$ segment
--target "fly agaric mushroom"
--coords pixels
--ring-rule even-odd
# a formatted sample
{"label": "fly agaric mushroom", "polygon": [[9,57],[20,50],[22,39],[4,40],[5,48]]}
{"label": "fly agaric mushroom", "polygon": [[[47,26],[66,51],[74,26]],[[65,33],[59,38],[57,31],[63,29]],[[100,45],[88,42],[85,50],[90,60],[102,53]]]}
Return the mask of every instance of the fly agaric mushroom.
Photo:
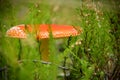
{"label": "fly agaric mushroom", "polygon": [[[42,60],[47,61],[49,61],[49,53],[48,42],[50,30],[52,33],[53,38],[63,38],[72,36],[76,36],[80,34],[82,30],[79,28],[76,29],[75,27],[66,25],[60,25],[52,24],[50,25],[46,24],[42,24],[40,25],[35,25],[35,27],[36,28],[32,29],[32,25],[26,25],[29,32],[31,32],[35,30],[36,32],[37,30],[36,38],[39,40],[41,40],[40,51],[41,51],[42,59]],[[25,27],[25,25],[21,25],[23,26],[18,26],[11,28],[8,32],[7,30],[7,35],[11,37],[22,38],[26,38]],[[19,30],[19,32],[16,31]],[[16,28],[15,30],[13,29]],[[16,35],[13,35],[14,34]]]}

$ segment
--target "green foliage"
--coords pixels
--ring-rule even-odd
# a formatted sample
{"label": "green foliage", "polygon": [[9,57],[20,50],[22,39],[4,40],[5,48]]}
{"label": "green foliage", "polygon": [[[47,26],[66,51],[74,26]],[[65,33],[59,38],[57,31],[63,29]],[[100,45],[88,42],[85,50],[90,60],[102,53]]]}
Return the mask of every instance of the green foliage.
{"label": "green foliage", "polygon": [[[24,3],[20,3],[27,7],[27,11],[26,15],[22,17],[22,20],[19,20],[16,16],[17,13],[19,13],[20,6],[16,7],[11,1],[5,0],[1,0],[0,3],[0,11],[2,11],[0,14],[0,69],[5,67],[7,71],[7,76],[2,72],[0,72],[0,79],[3,80],[5,76],[8,80],[104,80],[105,78],[114,80],[118,78],[119,76],[120,56],[119,52],[120,48],[120,35],[119,37],[120,31],[120,27],[119,14],[116,9],[110,11],[106,11],[102,2],[96,1],[87,0],[83,1],[80,2],[80,6],[76,8],[75,12],[70,11],[75,14],[74,17],[75,17],[74,21],[70,20],[68,22],[69,23],[75,26],[80,26],[81,29],[82,27],[82,32],[79,36],[75,37],[71,37],[63,39],[62,44],[62,45],[56,44],[59,40],[58,41],[53,38],[52,33],[50,30],[49,41],[49,54],[50,62],[45,62],[41,60],[41,56],[40,47],[41,41],[39,41],[34,38],[34,34],[32,34],[32,33],[28,35],[28,39],[18,39],[7,37],[6,36],[6,31],[12,26],[23,23],[26,24],[51,24],[52,22],[52,17],[60,17],[64,21],[61,16],[64,16],[65,20],[68,19],[67,15],[72,15],[65,12],[70,10],[66,10],[65,11],[63,15],[60,13],[64,7],[65,6],[59,7],[57,4],[58,8],[58,12],[54,13],[54,9],[52,12],[52,8],[51,6],[47,4],[47,0],[42,1],[38,1],[37,3],[32,2],[28,2],[28,4]],[[58,77],[61,72],[65,75],[61,77]],[[62,51],[58,51],[60,50],[57,48],[62,48]],[[57,22],[63,22],[58,20]],[[19,59],[19,55],[20,53],[20,57]],[[63,68],[67,68],[67,70],[65,69]],[[69,74],[67,77],[67,73]],[[63,23],[67,23],[67,21],[66,22]],[[60,12],[59,10],[60,7]]]}
{"label": "green foliage", "polygon": [[34,24],[38,24],[47,23],[47,24],[51,23],[50,18],[50,9],[49,5],[45,4],[46,1],[41,2],[43,3],[30,4],[32,5],[29,7],[28,15],[27,13],[26,18],[23,23],[30,24],[28,23]]}
{"label": "green foliage", "polygon": [[[95,79],[100,80],[98,79],[103,80],[105,75],[106,74],[112,72],[111,68],[114,67],[114,63],[110,63],[109,65],[110,57],[114,57],[114,59],[112,58],[114,61],[115,59],[115,52],[113,50],[113,44],[115,43],[113,39],[114,39],[112,34],[110,34],[111,28],[111,23],[109,22],[110,18],[108,15],[112,15],[101,8],[98,7],[103,7],[98,4],[93,2],[89,3],[83,3],[81,7],[79,8],[77,8],[77,12],[78,16],[77,17],[79,18],[77,23],[75,24],[82,26],[83,30],[83,31],[82,35],[80,35],[82,39],[82,43],[77,50],[76,47],[72,50],[73,60],[72,59],[73,65],[73,70],[71,70],[71,76],[69,76],[73,79],[80,80],[97,80]],[[109,69],[105,69],[109,66],[110,67]],[[119,19],[114,19],[117,20]],[[78,53],[75,53],[76,52]]]}

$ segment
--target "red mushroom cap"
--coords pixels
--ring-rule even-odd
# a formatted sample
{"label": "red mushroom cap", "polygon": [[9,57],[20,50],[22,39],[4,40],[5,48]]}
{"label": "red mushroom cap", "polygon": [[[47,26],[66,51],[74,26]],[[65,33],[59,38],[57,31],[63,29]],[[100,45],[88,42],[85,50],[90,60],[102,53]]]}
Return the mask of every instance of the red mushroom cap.
{"label": "red mushroom cap", "polygon": [[43,24],[38,27],[37,36],[38,39],[42,39],[49,38],[49,35],[50,29],[54,38],[60,38],[72,36],[76,36],[80,34],[79,33],[73,26],[63,25],[59,25],[53,24],[49,25],[45,24]]}
{"label": "red mushroom cap", "polygon": [[26,25],[26,27],[23,23],[23,25],[18,25],[13,27],[8,30],[6,34],[8,35],[6,36],[17,38],[27,38],[27,34],[25,33],[26,29],[28,32],[37,31],[37,36],[36,34],[37,39],[44,39],[49,38],[49,35],[50,31],[51,31],[54,38],[60,38],[72,36],[76,36],[80,34],[81,30],[80,33],[77,29],[72,26],[64,25],[58,25],[54,24],[48,25],[49,24],[34,25]]}

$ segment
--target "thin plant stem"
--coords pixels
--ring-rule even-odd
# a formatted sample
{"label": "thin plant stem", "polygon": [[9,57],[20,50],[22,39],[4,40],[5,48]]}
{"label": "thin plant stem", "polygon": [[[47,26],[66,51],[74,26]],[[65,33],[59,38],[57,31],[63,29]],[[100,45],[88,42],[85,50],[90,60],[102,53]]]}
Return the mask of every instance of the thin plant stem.
{"label": "thin plant stem", "polygon": [[38,49],[37,49],[39,53],[40,57],[40,61],[41,59],[41,50],[40,52],[41,41],[39,40],[37,40],[38,45]]}
{"label": "thin plant stem", "polygon": [[[64,80],[67,80],[66,71],[67,70],[63,69],[64,76]],[[63,67],[67,66],[66,65],[66,61],[67,57],[64,57]]]}
{"label": "thin plant stem", "polygon": [[8,71],[7,66],[5,66],[5,80],[8,80],[7,75]]}
{"label": "thin plant stem", "polygon": [[19,41],[19,51],[18,56],[18,60],[21,60],[21,56],[22,50],[22,44],[20,38]]}

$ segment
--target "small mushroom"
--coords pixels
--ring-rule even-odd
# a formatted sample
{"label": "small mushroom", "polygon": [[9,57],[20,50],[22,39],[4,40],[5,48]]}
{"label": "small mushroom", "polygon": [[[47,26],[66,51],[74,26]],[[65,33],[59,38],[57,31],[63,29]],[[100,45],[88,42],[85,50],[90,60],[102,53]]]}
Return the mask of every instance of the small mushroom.
{"label": "small mushroom", "polygon": [[[11,28],[11,29],[7,31],[7,36],[13,37],[16,38],[27,38],[27,34],[25,32],[27,28],[28,33],[29,32],[36,31],[37,34],[36,35],[37,40],[40,40],[41,42],[40,48],[41,54],[41,56],[42,60],[47,61],[49,61],[49,48],[48,46],[49,42],[48,44],[49,37],[49,33],[52,32],[53,39],[54,38],[64,38],[72,36],[76,36],[80,34],[82,31],[80,27],[75,27],[67,25],[63,25],[49,24],[51,25],[46,24],[43,24],[39,25],[25,25],[27,26],[23,25],[19,25]],[[34,26],[34,28],[31,27]]]}

